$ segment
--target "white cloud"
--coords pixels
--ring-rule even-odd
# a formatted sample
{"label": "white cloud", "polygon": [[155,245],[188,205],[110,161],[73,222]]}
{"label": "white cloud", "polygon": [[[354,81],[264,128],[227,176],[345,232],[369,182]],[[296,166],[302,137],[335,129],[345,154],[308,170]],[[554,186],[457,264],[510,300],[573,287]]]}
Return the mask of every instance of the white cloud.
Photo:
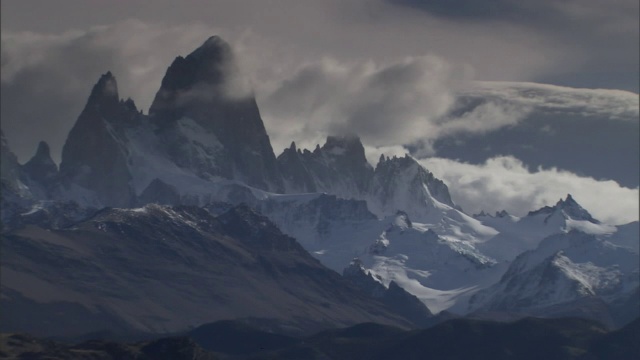
{"label": "white cloud", "polygon": [[350,64],[328,59],[302,66],[293,76],[284,79],[265,97],[259,100],[264,118],[276,148],[288,145],[291,139],[301,140],[334,134],[357,133],[365,143],[375,147],[394,146],[431,139],[438,134],[437,120],[447,112],[454,100],[453,93],[454,83],[451,66],[443,59],[432,56],[409,57],[389,64],[377,64],[372,62]]}
{"label": "white cloud", "polygon": [[640,99],[636,93],[621,90],[605,89],[584,89],[525,82],[472,82],[469,87],[459,90],[458,95],[490,99],[496,99],[513,106],[525,107],[538,111],[573,113],[585,116],[598,116],[618,120],[638,121],[640,112]]}
{"label": "white cloud", "polygon": [[365,155],[368,161],[371,165],[375,167],[378,163],[381,155],[391,158],[395,156],[398,157],[403,157],[411,152],[403,146],[395,145],[397,146],[390,146],[372,147],[365,145]]}
{"label": "white cloud", "polygon": [[474,165],[441,158],[431,158],[420,160],[421,164],[443,180],[449,187],[453,200],[469,213],[477,213],[482,210],[492,212],[504,209],[513,214],[520,216],[546,205],[554,205],[560,198],[564,198],[569,193],[596,218],[608,223],[619,224],[637,221],[639,217],[638,188],[632,189],[623,187],[614,181],[600,181],[553,168],[530,170],[519,159],[509,156],[491,158],[481,165]]}

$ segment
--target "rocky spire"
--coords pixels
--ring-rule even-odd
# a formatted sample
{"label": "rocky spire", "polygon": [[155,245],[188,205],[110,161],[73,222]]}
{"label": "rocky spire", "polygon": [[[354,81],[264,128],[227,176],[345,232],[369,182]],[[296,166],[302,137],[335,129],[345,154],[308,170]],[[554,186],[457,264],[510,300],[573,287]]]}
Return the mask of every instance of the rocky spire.
{"label": "rocky spire", "polygon": [[45,142],[41,141],[38,146],[36,153],[23,167],[24,170],[31,179],[40,183],[44,184],[53,180],[57,177],[58,172],[58,168],[54,161],[51,158],[49,145]]}
{"label": "rocky spire", "polygon": [[599,221],[593,218],[590,213],[574,200],[571,194],[568,194],[565,199],[561,199],[553,206],[545,206],[537,210],[529,212],[527,216],[534,216],[542,214],[548,215],[547,218],[561,211],[563,216],[577,220],[583,220],[595,223],[599,223]]}
{"label": "rocky spire", "polygon": [[184,143],[191,140],[173,136],[176,124],[182,119],[187,118],[192,120],[206,132],[213,134],[216,142],[222,143],[223,148],[212,165],[199,171],[209,174],[243,181],[252,186],[273,191],[283,191],[282,179],[278,171],[275,157],[253,94],[242,87],[245,83],[236,63],[231,47],[219,37],[213,36],[208,39],[197,49],[185,57],[177,57],[167,70],[149,111],[150,119],[159,126],[176,164],[192,164],[191,151],[183,151]]}
{"label": "rocky spire", "polygon": [[[134,193],[130,185],[131,175],[128,169],[126,144],[122,142],[124,124],[131,124],[138,119],[139,114],[131,102],[121,102],[118,96],[117,83],[111,71],[101,76],[93,88],[85,107],[71,130],[63,147],[60,174],[63,183],[67,185],[74,184],[94,192],[103,204],[109,206],[126,207],[132,205],[134,200]],[[43,146],[42,153],[46,152]]]}

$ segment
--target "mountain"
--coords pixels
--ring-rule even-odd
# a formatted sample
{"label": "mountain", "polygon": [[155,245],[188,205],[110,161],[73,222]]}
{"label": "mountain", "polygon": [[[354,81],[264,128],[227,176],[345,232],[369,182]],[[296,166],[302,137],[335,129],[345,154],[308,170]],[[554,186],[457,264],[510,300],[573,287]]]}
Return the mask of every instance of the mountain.
{"label": "mountain", "polygon": [[[173,162],[203,178],[215,176],[239,180],[251,186],[277,192],[283,192],[282,180],[278,170],[274,154],[254,97],[248,89],[241,89],[243,81],[230,46],[218,36],[212,36],[204,44],[186,57],[177,57],[168,69],[149,111],[152,121],[159,124],[159,135],[167,145],[167,153]],[[191,131],[198,133],[196,138],[192,137]]]}
{"label": "mountain", "polygon": [[405,211],[418,221],[438,213],[441,204],[455,208],[446,185],[408,156],[381,160],[375,169],[367,162],[363,145],[356,135],[329,136],[323,146],[311,151],[297,149],[294,143],[276,159],[252,92],[246,85],[229,44],[215,36],[206,40],[201,46],[185,57],[178,56],[168,68],[147,115],[142,114],[131,99],[120,100],[116,78],[110,71],[102,75],[93,88],[84,108],[70,132],[63,148],[59,173],[50,159],[46,143],[41,144],[35,158],[25,165],[33,182],[25,185],[35,194],[35,200],[66,200],[97,208],[106,206],[127,208],[151,203],[205,205],[211,201],[244,202],[251,203],[274,194],[327,193],[347,199],[365,200],[370,211],[379,217],[390,216],[398,210]]}
{"label": "mountain", "polygon": [[[543,240],[537,248],[523,253],[516,258],[498,283],[478,293],[471,298],[470,303],[474,308],[487,311],[508,311],[540,316],[548,315],[578,315],[575,311],[586,312],[579,315],[597,318],[608,325],[614,325],[606,305],[637,290],[640,284],[638,277],[640,265],[638,254],[626,248],[617,246],[594,235],[573,230],[566,233],[553,235]],[[583,305],[591,309],[579,309]]]}
{"label": "mountain", "polygon": [[[500,233],[488,241],[478,245],[482,252],[496,259],[510,261],[523,252],[529,250],[535,249],[544,238],[556,234],[572,230],[578,230],[583,232],[600,236],[611,236],[617,232],[617,228],[608,224],[604,224],[597,220],[573,198],[569,193],[565,199],[561,199],[553,206],[545,206],[529,213],[523,217],[517,217],[504,212],[495,217],[484,214],[475,217],[483,224],[496,230]],[[633,242],[633,234],[624,234],[622,230],[616,237],[621,237]]]}
{"label": "mountain", "polygon": [[[230,46],[218,37],[210,37],[203,45],[187,56],[176,58],[167,71],[147,116],[138,111],[133,101],[119,99],[116,78],[109,72],[103,75],[94,87],[84,109],[69,134],[63,150],[60,172],[66,190],[57,197],[92,205],[127,207],[159,200],[150,195],[160,182],[179,191],[178,198],[173,200],[173,204],[196,202],[204,205],[211,196],[212,183],[219,184],[225,180],[233,180],[259,189],[282,192],[283,186],[271,145],[254,98],[252,94],[230,92],[241,80]],[[142,196],[149,186],[153,187]]]}
{"label": "mountain", "polygon": [[295,142],[278,157],[278,163],[287,183],[287,192],[292,193],[317,192],[324,192],[333,194],[346,198],[367,194],[373,174],[373,169],[366,159],[364,148],[359,138],[353,134],[346,136],[328,136],[323,147],[317,146],[313,152],[307,150],[303,151],[296,149]]}
{"label": "mountain", "polygon": [[[370,291],[382,292],[394,283],[418,298],[435,314],[448,310],[463,315],[478,309],[479,298],[502,283],[509,282],[510,294],[490,292],[496,299],[505,300],[513,296],[529,297],[528,292],[558,293],[544,300],[535,296],[527,301],[546,305],[532,313],[522,301],[514,300],[511,306],[485,307],[484,314],[492,312],[496,318],[507,316],[507,312],[535,315],[547,314],[581,316],[599,319],[610,325],[621,324],[633,317],[633,312],[614,321],[611,316],[638,302],[628,295],[634,285],[613,286],[638,272],[637,255],[637,228],[634,223],[618,227],[599,223],[569,195],[554,206],[535,211],[521,218],[502,212],[495,217],[486,215],[473,218],[456,209],[441,203],[425,222],[413,220],[410,215],[402,211],[381,219],[370,213],[366,201],[342,199],[328,195],[305,194],[301,195],[283,195],[256,202],[256,207],[271,219],[286,233],[297,238],[305,249],[327,266],[337,271],[344,270],[356,256],[365,274],[370,274],[382,287],[370,283]],[[551,281],[541,276],[548,271],[553,279],[565,279],[573,271],[601,288],[610,286],[607,291],[597,291],[587,296],[589,303],[582,299],[581,286],[573,286],[574,279]],[[539,246],[544,255],[535,264],[541,266],[531,276],[514,269],[522,262],[517,255],[535,251]],[[563,257],[570,247],[565,237],[590,238],[589,245],[576,247],[573,251],[585,251],[585,256],[568,260]],[[584,311],[570,312],[567,304],[579,300]],[[608,264],[589,267],[585,264],[600,264],[604,252],[609,252]],[[629,298],[628,305],[611,305],[623,301],[615,299]],[[565,254],[538,264],[562,250]],[[619,263],[617,269],[611,267],[621,261],[626,261],[624,271]],[[471,307],[466,303],[477,293]],[[515,273],[519,275],[513,279],[505,280],[505,276],[511,277]]]}
{"label": "mountain", "polygon": [[21,168],[16,155],[11,150],[7,140],[3,132],[0,129],[0,171],[3,187],[5,186],[15,192],[19,192],[21,187],[20,181],[22,169]]}
{"label": "mountain", "polygon": [[99,80],[92,90],[86,105],[69,134],[63,148],[60,166],[60,174],[67,193],[63,195],[71,199],[95,205],[100,204],[112,206],[127,207],[133,205],[135,193],[131,183],[132,176],[129,166],[125,129],[137,126],[140,122],[139,113],[132,101],[123,101],[119,98],[116,78],[108,71]]}
{"label": "mountain", "polygon": [[283,234],[267,219],[245,206],[234,207],[215,218],[202,208],[150,205],[136,209],[103,209],[89,219],[58,230],[31,225],[3,234],[2,275],[2,330],[27,332],[38,335],[76,336],[85,333],[104,330],[122,333],[171,333],[216,320],[235,318],[276,319],[291,332],[303,333],[324,328],[351,325],[365,320],[410,327],[411,322],[394,314],[379,302],[358,291],[338,274],[324,267],[304,250],[294,239]]}
{"label": "mountain", "polygon": [[445,184],[407,155],[402,158],[381,158],[375,169],[367,162],[363,146],[359,138],[353,134],[346,136],[329,136],[322,147],[318,146],[314,151],[296,149],[295,142],[277,158],[284,177],[288,193],[322,192],[335,195],[347,199],[351,198],[366,201],[369,210],[379,217],[391,215],[400,210],[404,210],[420,221],[429,217],[441,203],[451,207],[455,207]]}
{"label": "mountain", "polygon": [[[51,159],[47,143],[40,143],[32,160],[20,165],[2,135],[1,169],[3,254],[3,304],[9,308],[10,326],[55,332],[63,328],[70,333],[102,330],[161,333],[228,317],[281,322],[293,330],[300,331],[372,320],[398,324],[432,323],[452,313],[506,319],[527,315],[546,316],[575,315],[598,318],[612,326],[631,321],[626,309],[638,308],[637,286],[630,279],[639,266],[628,258],[638,254],[638,223],[614,226],[599,222],[571,196],[520,217],[503,212],[470,216],[452,201],[448,187],[409,155],[391,158],[382,156],[374,168],[366,160],[364,146],[357,135],[333,135],[312,151],[299,149],[294,142],[276,159],[254,97],[246,85],[229,44],[213,36],[186,57],[177,57],[167,70],[147,116],[129,99],[120,99],[115,76],[107,71],[96,83],[65,144],[59,169]],[[64,322],[72,313],[78,321]],[[351,267],[353,258],[359,259],[359,266]]]}
{"label": "mountain", "polygon": [[400,211],[391,216],[379,219],[368,210],[366,202],[361,200],[348,200],[328,195],[307,194],[303,195],[283,195],[258,202],[257,207],[286,233],[298,239],[303,247],[326,266],[336,271],[341,271],[351,263],[354,257],[359,258],[366,270],[379,279],[383,286],[388,287],[393,282],[419,298],[434,314],[455,306],[460,306],[470,290],[479,286],[488,286],[499,279],[506,266],[485,255],[477,249],[478,243],[488,240],[497,233],[494,229],[484,226],[478,221],[449,206],[442,205],[438,212],[433,211],[430,223],[413,221],[408,214]]}
{"label": "mountain", "polygon": [[38,198],[51,198],[53,193],[59,185],[59,178],[58,167],[51,157],[49,146],[46,142],[41,141],[38,146],[36,153],[28,162],[23,165],[23,170],[30,180],[28,185],[31,190],[36,189],[40,187],[44,193],[37,195]]}
{"label": "mountain", "polygon": [[409,319],[412,319],[415,324],[425,327],[435,323],[432,312],[415,296],[409,293],[392,280],[385,288],[380,279],[376,279],[372,274],[365,269],[360,260],[356,257],[343,272],[343,277],[350,281],[356,287],[365,293],[380,300],[391,309]]}

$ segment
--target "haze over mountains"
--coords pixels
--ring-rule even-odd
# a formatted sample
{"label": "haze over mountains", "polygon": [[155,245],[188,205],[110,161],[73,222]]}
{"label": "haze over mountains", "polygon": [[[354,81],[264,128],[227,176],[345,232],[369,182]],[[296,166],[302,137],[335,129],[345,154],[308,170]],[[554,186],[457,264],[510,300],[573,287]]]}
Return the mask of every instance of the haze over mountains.
{"label": "haze over mountains", "polygon": [[638,222],[617,226],[599,222],[570,195],[551,205],[518,217],[505,212],[472,216],[454,203],[447,185],[410,156],[381,156],[374,168],[367,160],[362,142],[353,133],[331,136],[313,151],[292,145],[276,158],[254,97],[243,88],[231,47],[219,37],[211,37],[187,57],[177,57],[167,70],[148,115],[143,114],[131,99],[120,99],[115,76],[109,72],[99,78],[66,141],[59,168],[53,163],[47,143],[41,143],[31,161],[21,165],[2,136],[2,307],[11,309],[2,321],[3,330],[66,336],[101,330],[154,333],[176,332],[217,320],[239,318],[300,333],[370,321],[406,327],[422,325],[454,314],[494,319],[513,319],[531,315],[549,317],[572,315],[595,319],[612,328],[623,326],[638,317]]}

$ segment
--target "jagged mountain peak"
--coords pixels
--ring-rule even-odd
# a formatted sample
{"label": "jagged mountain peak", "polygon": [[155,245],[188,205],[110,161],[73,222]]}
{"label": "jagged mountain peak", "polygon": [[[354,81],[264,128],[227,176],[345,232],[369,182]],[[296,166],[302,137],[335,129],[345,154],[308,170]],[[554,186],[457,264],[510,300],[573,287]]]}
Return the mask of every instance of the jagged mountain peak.
{"label": "jagged mountain peak", "polygon": [[90,95],[88,100],[88,104],[96,103],[101,105],[104,104],[110,104],[117,103],[119,99],[117,82],[115,76],[109,71],[106,73],[101,75],[99,79],[93,88]]}
{"label": "jagged mountain peak", "polygon": [[[150,120],[159,127],[159,133],[172,161],[180,166],[196,172],[201,177],[217,176],[236,179],[258,188],[278,192],[282,192],[282,180],[278,171],[275,156],[255,99],[239,71],[231,47],[219,37],[211,37],[201,46],[185,57],[177,57],[167,70],[149,111]],[[196,149],[194,145],[195,138],[197,143],[204,145]]]}
{"label": "jagged mountain peak", "polygon": [[203,43],[199,49],[217,48],[230,48],[229,44],[220,37],[220,36],[216,35],[212,35]]}
{"label": "jagged mountain peak", "polygon": [[[413,188],[411,190],[414,194],[421,191],[424,184],[430,196],[442,203],[455,208],[456,207],[451,198],[446,184],[436,177],[429,171],[417,162],[414,158],[407,154],[403,157],[394,157],[379,163],[375,169],[375,176],[382,189],[383,193],[388,194],[395,192],[400,184],[392,181],[392,179],[403,179],[404,184],[402,186],[409,186]],[[423,200],[426,200],[426,193]]]}
{"label": "jagged mountain peak", "polygon": [[50,148],[47,142],[43,141],[40,141],[38,145],[36,153],[32,158],[31,160],[40,160],[47,161],[51,160],[50,152]]}
{"label": "jagged mountain peak", "polygon": [[40,141],[36,153],[23,167],[25,172],[34,180],[42,184],[52,181],[57,177],[58,172],[58,168],[54,161],[51,158],[49,145],[44,141]]}
{"label": "jagged mountain peak", "polygon": [[335,158],[339,158],[353,166],[363,166],[367,168],[371,168],[371,166],[366,159],[364,147],[359,137],[355,135],[351,134],[350,135],[338,136],[328,136],[325,143],[320,150],[323,155]]}
{"label": "jagged mountain peak", "polygon": [[347,134],[343,135],[328,135],[325,144],[323,147],[329,149],[335,147],[362,147],[362,143],[359,137],[355,134]]}
{"label": "jagged mountain peak", "polygon": [[568,194],[565,199],[561,199],[553,206],[545,206],[537,210],[529,212],[527,216],[534,216],[542,214],[548,214],[547,218],[560,211],[561,211],[564,217],[576,220],[583,220],[598,224],[600,222],[593,218],[589,212],[585,209],[573,198],[571,194]]}
{"label": "jagged mountain peak", "polygon": [[149,110],[149,114],[157,116],[159,121],[168,121],[177,119],[184,115],[185,108],[201,103],[206,103],[215,100],[222,95],[225,83],[238,74],[238,70],[235,64],[235,60],[230,45],[217,36],[211,36],[201,46],[185,57],[177,56],[167,70],[162,80],[161,87],[157,93]]}

